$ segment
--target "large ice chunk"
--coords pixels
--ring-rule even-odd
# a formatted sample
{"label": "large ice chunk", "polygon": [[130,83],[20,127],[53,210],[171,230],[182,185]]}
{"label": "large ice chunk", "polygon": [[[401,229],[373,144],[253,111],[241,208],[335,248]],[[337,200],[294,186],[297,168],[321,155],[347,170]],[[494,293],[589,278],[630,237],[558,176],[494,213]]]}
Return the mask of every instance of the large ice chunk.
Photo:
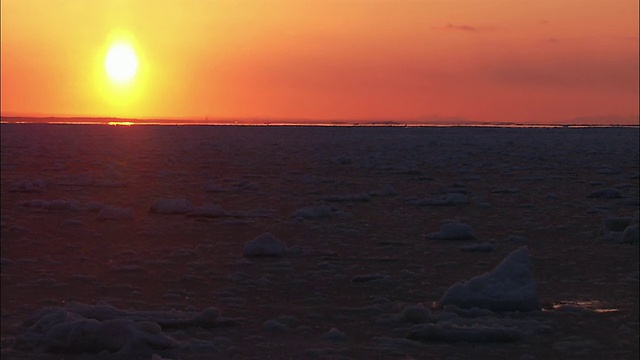
{"label": "large ice chunk", "polygon": [[510,254],[497,266],[490,272],[476,276],[466,282],[459,282],[450,287],[438,302],[439,306],[451,304],[464,308],[470,308],[474,307],[488,309],[495,311],[527,311],[540,309],[541,305],[536,283],[530,268],[530,258],[527,246],[523,246]]}

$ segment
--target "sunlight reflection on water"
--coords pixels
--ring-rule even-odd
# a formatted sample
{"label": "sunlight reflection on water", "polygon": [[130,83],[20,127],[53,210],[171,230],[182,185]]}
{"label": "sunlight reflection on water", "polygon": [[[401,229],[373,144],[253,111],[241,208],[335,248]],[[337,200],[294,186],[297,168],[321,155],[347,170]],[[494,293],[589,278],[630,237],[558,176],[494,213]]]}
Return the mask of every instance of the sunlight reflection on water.
{"label": "sunlight reflection on water", "polygon": [[556,310],[577,309],[586,311],[590,311],[596,313],[606,313],[617,312],[620,310],[614,307],[610,304],[604,301],[598,300],[565,300],[553,304],[549,310]]}
{"label": "sunlight reflection on water", "polygon": [[134,122],[122,121],[111,121],[113,122],[108,122],[108,125],[113,126],[131,126],[136,124]]}

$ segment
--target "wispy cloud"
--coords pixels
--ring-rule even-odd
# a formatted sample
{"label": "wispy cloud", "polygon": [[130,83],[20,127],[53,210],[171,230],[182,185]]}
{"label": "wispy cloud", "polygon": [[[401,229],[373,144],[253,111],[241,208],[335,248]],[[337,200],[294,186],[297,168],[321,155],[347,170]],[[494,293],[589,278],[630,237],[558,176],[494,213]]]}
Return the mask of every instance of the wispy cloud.
{"label": "wispy cloud", "polygon": [[433,29],[442,31],[457,32],[473,34],[474,33],[484,33],[484,32],[496,30],[497,28],[496,26],[488,25],[473,25],[457,23],[448,23],[443,26],[433,27]]}
{"label": "wispy cloud", "polygon": [[462,24],[456,24],[448,23],[444,28],[444,29],[449,30],[459,31],[472,32],[477,32],[480,30],[476,27]]}

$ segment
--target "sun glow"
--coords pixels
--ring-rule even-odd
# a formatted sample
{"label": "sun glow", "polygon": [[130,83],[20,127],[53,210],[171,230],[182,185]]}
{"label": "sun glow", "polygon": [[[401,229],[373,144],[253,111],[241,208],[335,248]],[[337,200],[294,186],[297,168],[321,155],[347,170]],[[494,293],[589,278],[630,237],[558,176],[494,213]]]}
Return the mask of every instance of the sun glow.
{"label": "sun glow", "polygon": [[133,80],[136,73],[138,65],[137,57],[134,50],[130,44],[126,43],[114,43],[109,49],[105,61],[105,69],[110,80],[117,83],[127,83]]}
{"label": "sun glow", "polygon": [[149,94],[147,90],[152,77],[152,66],[149,62],[146,53],[147,49],[132,32],[120,29],[114,29],[109,34],[102,46],[96,47],[93,70],[93,77],[96,90],[102,101],[95,105],[110,117],[129,118],[143,116],[148,110]]}
{"label": "sun glow", "polygon": [[448,122],[554,124],[638,124],[638,0],[584,1],[576,8],[576,0],[500,1],[457,0],[453,1],[380,1],[218,0],[214,1],[128,0],[0,0],[1,115],[50,116],[79,116],[129,118],[235,119],[250,122],[260,119],[292,119],[320,124],[329,120],[427,122]]}

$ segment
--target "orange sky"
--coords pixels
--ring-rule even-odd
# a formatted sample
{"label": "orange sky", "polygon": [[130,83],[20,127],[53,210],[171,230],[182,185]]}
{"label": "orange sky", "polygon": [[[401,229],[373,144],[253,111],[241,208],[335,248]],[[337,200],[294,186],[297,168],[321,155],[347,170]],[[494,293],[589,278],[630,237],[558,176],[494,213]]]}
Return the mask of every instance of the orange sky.
{"label": "orange sky", "polygon": [[[285,0],[49,0],[1,0],[1,109],[3,116],[74,116],[159,118],[310,119],[408,120],[456,117],[481,121],[520,122],[562,122],[576,117],[637,116],[639,104],[638,0]],[[139,59],[138,73],[127,90],[111,85],[104,72],[104,60],[110,41],[124,38],[132,43]]]}

